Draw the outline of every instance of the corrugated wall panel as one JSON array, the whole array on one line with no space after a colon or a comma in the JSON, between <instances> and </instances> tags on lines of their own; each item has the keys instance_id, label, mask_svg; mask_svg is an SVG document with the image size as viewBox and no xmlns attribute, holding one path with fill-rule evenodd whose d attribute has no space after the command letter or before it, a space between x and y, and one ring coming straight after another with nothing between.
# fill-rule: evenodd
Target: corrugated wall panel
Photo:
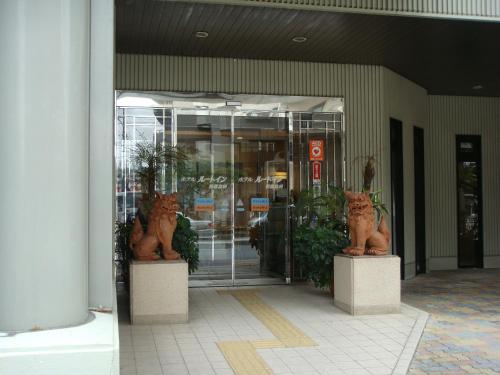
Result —
<instances>
[{"instance_id":1,"label":"corrugated wall panel","mask_svg":"<svg viewBox=\"0 0 500 375\"><path fill-rule=\"evenodd\" d=\"M435 96L428 97L424 89L383 67L373 66L274 61L240 60L217 58L127 55L118 54L116 58L116 89L128 90L196 91L259 94L329 96L345 97L346 146L346 166L347 186L358 190L361 185L362 156L373 155L378 159L378 172L373 186L377 189L383 189L383 200L390 204L389 118L394 117L404 122L405 203L405 239L407 246L406 264L414 261L413 140L411 127L415 125L424 128L425 141L427 255L434 257L456 257L457 251L455 165L455 134L483 134L484 221L485 255L500 255L500 232L495 221L495 214L500 212L500 201L497 197L500 190L500 177L495 164L499 159L500 129L500 99Z\"/></svg>"},{"instance_id":2,"label":"corrugated wall panel","mask_svg":"<svg viewBox=\"0 0 500 375\"><path fill-rule=\"evenodd\" d=\"M429 202L432 208L432 214L427 216L428 227L428 247L433 257L457 257L457 214L455 139L455 134L477 134L482 135L483 202L484 256L491 256L500 255L500 232L498 228L498 214L500 210L500 200L497 195L500 190L500 175L498 171L498 165L500 158L500 98L455 97L443 96L429 96L429 134L427 138L429 159L426 166L429 178L428 184Z\"/></svg>"},{"instance_id":3,"label":"corrugated wall panel","mask_svg":"<svg viewBox=\"0 0 500 375\"><path fill-rule=\"evenodd\" d=\"M229 93L295 95L345 97L345 116L347 137L346 150L346 163L347 185L358 190L361 186L361 168L363 164L361 157L373 154L380 154L382 149L387 148L388 133L379 129L386 122L380 117L384 114L380 111L382 92L382 67L372 66L314 63L287 61L239 60L220 58L203 58L168 56L132 55L118 54L116 60L116 88L121 90L224 92ZM389 185L389 178L384 164L380 163L375 183L377 188Z\"/></svg>"},{"instance_id":4,"label":"corrugated wall panel","mask_svg":"<svg viewBox=\"0 0 500 375\"><path fill-rule=\"evenodd\" d=\"M413 13L425 15L475 16L476 17L500 17L500 6L498 0L397 0L375 1L345 0L227 0L224 2L246 4L255 4L269 6L274 5L278 7L288 6L314 9L320 8L322 9L327 8L343 10L368 11L372 11L398 13ZM208 2L221 2L221 0L204 0Z\"/></svg>"}]
</instances>

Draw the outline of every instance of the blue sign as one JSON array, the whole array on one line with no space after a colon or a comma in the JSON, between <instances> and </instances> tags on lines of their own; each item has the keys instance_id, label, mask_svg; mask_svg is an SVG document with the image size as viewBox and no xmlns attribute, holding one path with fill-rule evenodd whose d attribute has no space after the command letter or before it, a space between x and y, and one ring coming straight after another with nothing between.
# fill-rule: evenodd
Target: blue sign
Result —
<instances>
[{"instance_id":1,"label":"blue sign","mask_svg":"<svg viewBox=\"0 0 500 375\"><path fill-rule=\"evenodd\" d=\"M251 211L258 212L265 212L269 211L269 207L270 203L269 202L269 198L259 198L253 197L255 198L251 198Z\"/></svg>"},{"instance_id":2,"label":"blue sign","mask_svg":"<svg viewBox=\"0 0 500 375\"><path fill-rule=\"evenodd\" d=\"M210 212L214 211L214 199L212 198L196 198L195 201L195 211L199 211Z\"/></svg>"}]
</instances>

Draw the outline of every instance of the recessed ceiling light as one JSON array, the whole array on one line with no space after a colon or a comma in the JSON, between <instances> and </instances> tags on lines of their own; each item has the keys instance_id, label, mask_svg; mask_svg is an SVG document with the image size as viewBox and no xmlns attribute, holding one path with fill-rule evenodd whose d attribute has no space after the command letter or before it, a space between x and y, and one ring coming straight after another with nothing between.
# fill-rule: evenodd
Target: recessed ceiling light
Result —
<instances>
[{"instance_id":1,"label":"recessed ceiling light","mask_svg":"<svg viewBox=\"0 0 500 375\"><path fill-rule=\"evenodd\" d=\"M195 34L196 37L199 38L207 38L209 34L207 33L209 32L203 31L197 31Z\"/></svg>"},{"instance_id":2,"label":"recessed ceiling light","mask_svg":"<svg viewBox=\"0 0 500 375\"><path fill-rule=\"evenodd\" d=\"M292 38L292 41L298 43L303 43L307 41L307 38L303 36L297 36Z\"/></svg>"},{"instance_id":3,"label":"recessed ceiling light","mask_svg":"<svg viewBox=\"0 0 500 375\"><path fill-rule=\"evenodd\" d=\"M471 88L474 90L479 90L483 89L483 86L479 84L475 85Z\"/></svg>"}]
</instances>

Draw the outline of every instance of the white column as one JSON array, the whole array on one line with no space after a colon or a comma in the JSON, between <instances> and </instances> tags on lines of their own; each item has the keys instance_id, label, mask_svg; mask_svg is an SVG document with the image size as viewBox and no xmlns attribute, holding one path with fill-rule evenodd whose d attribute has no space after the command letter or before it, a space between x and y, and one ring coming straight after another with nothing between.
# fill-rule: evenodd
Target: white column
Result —
<instances>
[{"instance_id":1,"label":"white column","mask_svg":"<svg viewBox=\"0 0 500 375\"><path fill-rule=\"evenodd\" d=\"M89 303L90 307L102 307L111 308L113 304L113 290L114 286L113 271L114 231L114 204L115 200L114 185L114 41L114 0L91 0L91 31L90 90L90 131L89 188Z\"/></svg>"},{"instance_id":2,"label":"white column","mask_svg":"<svg viewBox=\"0 0 500 375\"><path fill-rule=\"evenodd\" d=\"M80 324L88 317L88 168L89 146L89 60L90 0L1 0L0 5L0 254L0 331L26 330L36 328L42 329Z\"/></svg>"}]
</instances>

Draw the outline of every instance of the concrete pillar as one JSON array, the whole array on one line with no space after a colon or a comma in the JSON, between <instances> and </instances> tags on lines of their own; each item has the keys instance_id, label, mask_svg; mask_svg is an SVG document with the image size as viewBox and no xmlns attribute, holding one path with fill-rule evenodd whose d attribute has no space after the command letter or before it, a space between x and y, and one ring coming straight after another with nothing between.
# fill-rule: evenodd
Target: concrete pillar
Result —
<instances>
[{"instance_id":1,"label":"concrete pillar","mask_svg":"<svg viewBox=\"0 0 500 375\"><path fill-rule=\"evenodd\" d=\"M88 170L89 148L89 66L90 0L1 0L0 5L0 233L0 331L14 331L75 325L84 322L88 315Z\"/></svg>"},{"instance_id":2,"label":"concrete pillar","mask_svg":"<svg viewBox=\"0 0 500 375\"><path fill-rule=\"evenodd\" d=\"M89 187L89 306L94 307L112 308L114 300L113 293L114 286L113 271L114 231L114 209L115 195L114 188L115 184L114 177L114 74L114 0L91 0L91 36L90 85L90 141L89 178L92 182Z\"/></svg>"}]
</instances>

